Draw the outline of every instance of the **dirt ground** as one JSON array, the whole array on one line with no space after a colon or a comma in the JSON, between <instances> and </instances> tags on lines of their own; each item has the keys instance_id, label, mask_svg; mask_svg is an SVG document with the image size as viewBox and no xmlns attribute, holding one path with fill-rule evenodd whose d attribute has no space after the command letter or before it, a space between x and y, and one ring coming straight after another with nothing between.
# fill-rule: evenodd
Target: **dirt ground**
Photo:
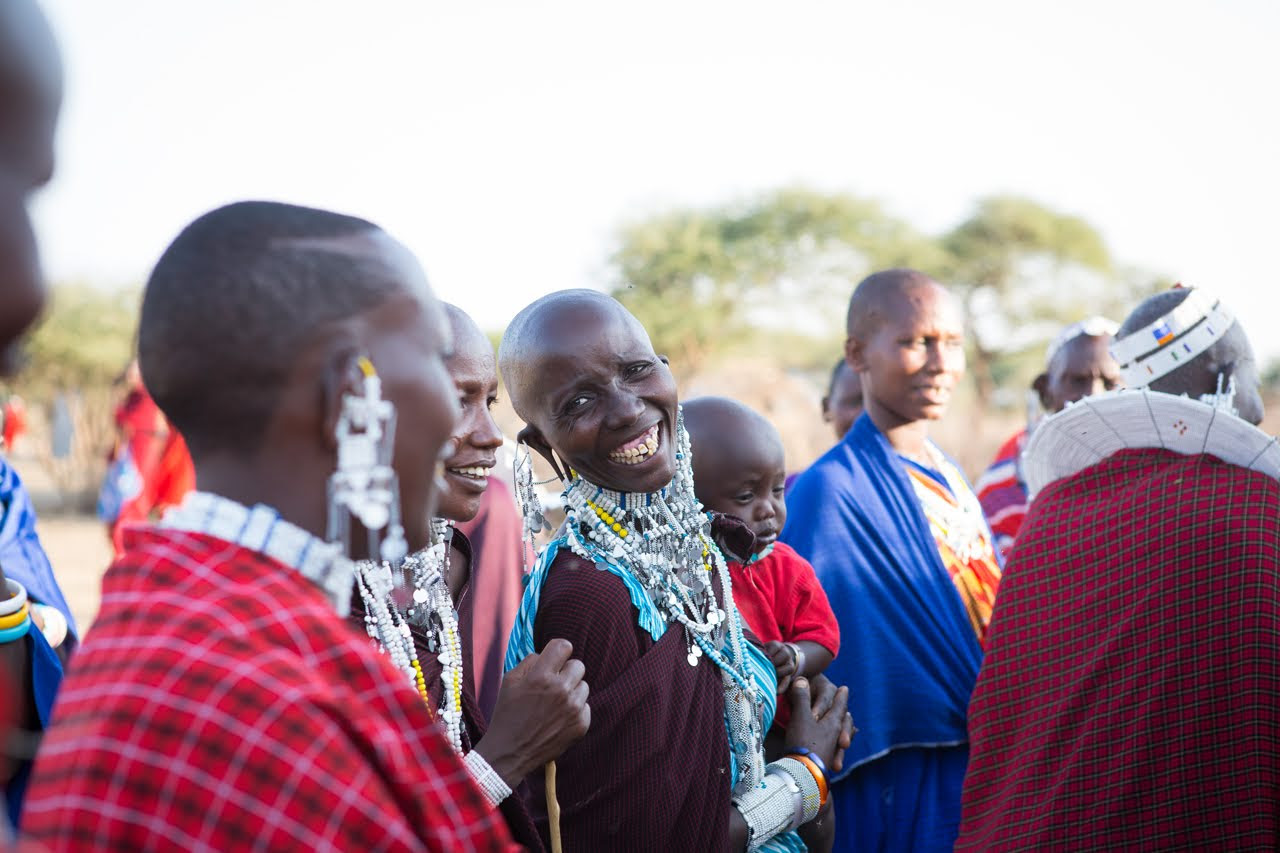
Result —
<instances>
[{"instance_id":1,"label":"dirt ground","mask_svg":"<svg viewBox=\"0 0 1280 853\"><path fill-rule=\"evenodd\" d=\"M111 547L103 524L94 517L57 515L45 515L40 517L37 527L43 545L49 557L60 585L69 603L82 636L92 621L99 607L101 578L111 559Z\"/></svg>"}]
</instances>

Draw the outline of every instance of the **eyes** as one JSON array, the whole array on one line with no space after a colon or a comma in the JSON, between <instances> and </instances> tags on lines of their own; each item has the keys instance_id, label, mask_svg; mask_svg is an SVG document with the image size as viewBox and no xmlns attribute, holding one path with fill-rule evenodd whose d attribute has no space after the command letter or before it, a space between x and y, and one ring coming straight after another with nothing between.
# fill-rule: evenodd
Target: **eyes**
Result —
<instances>
[{"instance_id":1,"label":"eyes","mask_svg":"<svg viewBox=\"0 0 1280 853\"><path fill-rule=\"evenodd\" d=\"M745 506L754 502L757 498L757 493L747 490L734 495L732 500L739 505ZM769 494L776 499L782 499L785 494L785 485L780 483L772 487Z\"/></svg>"},{"instance_id":2,"label":"eyes","mask_svg":"<svg viewBox=\"0 0 1280 853\"><path fill-rule=\"evenodd\" d=\"M575 394L566 400L560 409L561 416L573 416L580 415L587 411L599 395L593 391L584 391ZM647 360L628 363L621 368L619 375L623 382L631 382L640 381L648 378L655 368L656 360Z\"/></svg>"},{"instance_id":3,"label":"eyes","mask_svg":"<svg viewBox=\"0 0 1280 853\"><path fill-rule=\"evenodd\" d=\"M927 350L932 347L936 346L949 351L959 351L963 349L963 339L959 337L948 337L923 336L912 338L907 338L900 341L901 345L915 349Z\"/></svg>"}]
</instances>

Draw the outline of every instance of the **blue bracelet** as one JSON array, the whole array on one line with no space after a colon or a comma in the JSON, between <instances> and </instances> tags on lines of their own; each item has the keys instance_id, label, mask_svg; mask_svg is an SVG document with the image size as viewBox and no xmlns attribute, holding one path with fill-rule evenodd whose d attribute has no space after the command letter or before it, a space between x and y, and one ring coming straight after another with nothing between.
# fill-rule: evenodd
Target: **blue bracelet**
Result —
<instances>
[{"instance_id":1,"label":"blue bracelet","mask_svg":"<svg viewBox=\"0 0 1280 853\"><path fill-rule=\"evenodd\" d=\"M825 781L830 784L829 774L822 759L814 752L804 747L797 746L788 749L788 754L802 755L814 763L822 773Z\"/></svg>"},{"instance_id":2,"label":"blue bracelet","mask_svg":"<svg viewBox=\"0 0 1280 853\"><path fill-rule=\"evenodd\" d=\"M18 625L7 629L0 629L0 644L12 642L24 637L30 629L32 621L29 617Z\"/></svg>"}]
</instances>

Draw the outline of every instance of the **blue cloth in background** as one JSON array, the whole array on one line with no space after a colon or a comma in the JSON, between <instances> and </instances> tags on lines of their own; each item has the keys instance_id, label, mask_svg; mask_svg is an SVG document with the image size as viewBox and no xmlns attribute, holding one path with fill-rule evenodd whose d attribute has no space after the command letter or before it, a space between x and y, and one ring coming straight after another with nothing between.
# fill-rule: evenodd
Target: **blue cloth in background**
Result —
<instances>
[{"instance_id":1,"label":"blue cloth in background","mask_svg":"<svg viewBox=\"0 0 1280 853\"><path fill-rule=\"evenodd\" d=\"M960 750L967 757L967 707L982 660L982 650L955 587L941 559L922 508L897 453L865 413L844 438L800 477L787 497L788 519L780 538L812 563L841 627L841 652L826 673L835 684L848 686L850 711L858 730L838 778L849 781L834 786L839 814L836 850L891 849L950 849L951 842L933 848L922 833L913 844L899 846L916 831L909 826L894 834L894 846L883 847L885 810L860 785L859 778L874 778L882 791L888 783L881 777L901 764L906 774L894 788L899 801L891 813L929 815L930 826L958 825L964 759L922 776L914 763L894 757L895 751L922 748ZM874 772L858 769L878 760L888 763ZM936 839L947 834L928 832Z\"/></svg>"},{"instance_id":2,"label":"blue cloth in background","mask_svg":"<svg viewBox=\"0 0 1280 853\"><path fill-rule=\"evenodd\" d=\"M50 563L36 532L36 515L30 499L17 473L4 459L0 457L0 565L7 576L16 580L24 586L33 601L57 608L65 617L68 624L68 635L63 645L67 652L73 651L78 641L78 632L70 609L56 580Z\"/></svg>"}]
</instances>

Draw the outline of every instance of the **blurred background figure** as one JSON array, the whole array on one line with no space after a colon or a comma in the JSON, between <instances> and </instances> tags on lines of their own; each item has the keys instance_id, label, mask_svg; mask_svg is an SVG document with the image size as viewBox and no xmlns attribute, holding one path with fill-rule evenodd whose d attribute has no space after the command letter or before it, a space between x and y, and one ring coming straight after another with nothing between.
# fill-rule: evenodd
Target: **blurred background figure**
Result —
<instances>
[{"instance_id":1,"label":"blurred background figure","mask_svg":"<svg viewBox=\"0 0 1280 853\"><path fill-rule=\"evenodd\" d=\"M115 553L122 553L122 531L128 526L156 518L169 506L177 505L195 485L194 469L184 441L179 433L170 425L144 388L136 360L131 362L123 377L127 393L115 411L115 419L118 435L99 496L98 517L107 524Z\"/></svg>"},{"instance_id":2,"label":"blurred background figure","mask_svg":"<svg viewBox=\"0 0 1280 853\"><path fill-rule=\"evenodd\" d=\"M1107 351L1119 325L1105 317L1095 316L1066 327L1050 344L1047 350L1045 371L1037 375L1032 384L1033 401L1029 407L1027 426L1010 437L999 449L994 460L975 485L979 500L1002 556L1006 558L1012 548L1029 504L1027 491L1020 467L1020 456L1028 438L1042 416L1060 411L1069 404L1091 395L1116 389L1121 383L1119 367Z\"/></svg>"}]
</instances>

